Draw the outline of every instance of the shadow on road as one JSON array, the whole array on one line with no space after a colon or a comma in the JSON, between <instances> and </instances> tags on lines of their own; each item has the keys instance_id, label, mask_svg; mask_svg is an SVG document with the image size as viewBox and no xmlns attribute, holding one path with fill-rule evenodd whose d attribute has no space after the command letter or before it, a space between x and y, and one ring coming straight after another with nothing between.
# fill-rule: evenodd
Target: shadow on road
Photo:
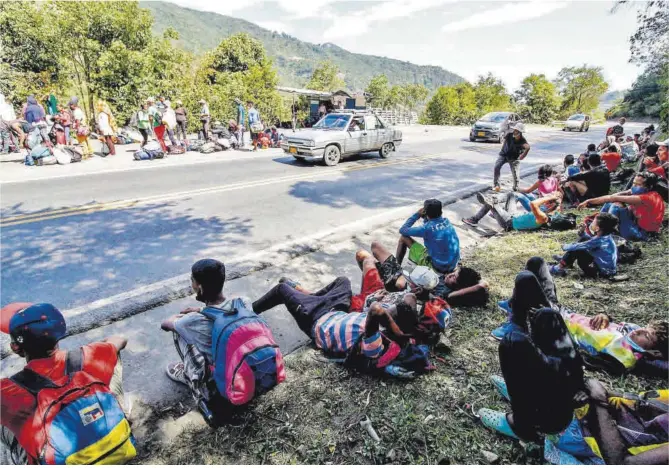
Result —
<instances>
[{"instance_id":1,"label":"shadow on road","mask_svg":"<svg viewBox=\"0 0 669 468\"><path fill-rule=\"evenodd\" d=\"M225 247L232 248L249 234L253 226L251 220L242 216L221 217L215 216L206 217L195 215L191 209L179 209L176 201L120 210L93 213L85 216L73 216L2 228L2 303L17 301L51 301L64 308L81 304L129 289L128 282L134 287L154 282L156 272L186 273L193 262L210 249ZM166 252L177 252L177 255L165 255Z\"/></svg>"}]
</instances>

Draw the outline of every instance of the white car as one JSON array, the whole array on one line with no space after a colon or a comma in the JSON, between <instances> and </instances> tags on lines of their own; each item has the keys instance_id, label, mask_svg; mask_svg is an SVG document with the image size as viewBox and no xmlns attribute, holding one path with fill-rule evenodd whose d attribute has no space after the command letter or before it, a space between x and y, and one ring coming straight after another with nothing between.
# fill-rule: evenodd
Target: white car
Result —
<instances>
[{"instance_id":1,"label":"white car","mask_svg":"<svg viewBox=\"0 0 669 468\"><path fill-rule=\"evenodd\" d=\"M586 133L589 129L590 123L590 116L582 114L574 114L568 118L563 127L563 131L568 131L577 130L581 132L585 131Z\"/></svg>"},{"instance_id":2,"label":"white car","mask_svg":"<svg viewBox=\"0 0 669 468\"><path fill-rule=\"evenodd\" d=\"M307 161L322 161L328 166L335 166L343 157L371 151L379 151L380 157L385 158L402 143L402 132L394 129L384 122L373 113L362 111L347 111L343 110L327 114L311 128L302 130L295 133L286 133L286 138L280 143L283 150L298 160Z\"/></svg>"}]
</instances>

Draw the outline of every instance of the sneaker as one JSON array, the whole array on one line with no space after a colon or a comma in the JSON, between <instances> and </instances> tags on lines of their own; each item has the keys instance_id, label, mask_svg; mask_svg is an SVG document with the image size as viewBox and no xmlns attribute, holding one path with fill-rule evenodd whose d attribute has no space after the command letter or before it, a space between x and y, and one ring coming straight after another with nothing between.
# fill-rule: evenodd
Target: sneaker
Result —
<instances>
[{"instance_id":1,"label":"sneaker","mask_svg":"<svg viewBox=\"0 0 669 468\"><path fill-rule=\"evenodd\" d=\"M477 200L483 205L491 207L495 204L494 200L489 199L485 197L482 193L478 192L476 195Z\"/></svg>"},{"instance_id":2,"label":"sneaker","mask_svg":"<svg viewBox=\"0 0 669 468\"><path fill-rule=\"evenodd\" d=\"M510 322L506 322L506 323L491 331L491 336L497 340L500 341L502 340L511 327L511 323Z\"/></svg>"},{"instance_id":3,"label":"sneaker","mask_svg":"<svg viewBox=\"0 0 669 468\"><path fill-rule=\"evenodd\" d=\"M498 308L507 315L510 315L512 311L511 307L509 303L509 300L503 300L498 302Z\"/></svg>"},{"instance_id":4,"label":"sneaker","mask_svg":"<svg viewBox=\"0 0 669 468\"><path fill-rule=\"evenodd\" d=\"M476 227L478 223L472 218L462 218L461 220L463 223L472 227Z\"/></svg>"},{"instance_id":5,"label":"sneaker","mask_svg":"<svg viewBox=\"0 0 669 468\"><path fill-rule=\"evenodd\" d=\"M182 362L172 363L168 364L166 368L166 372L169 378L174 381L181 384L188 385L188 381L185 375L185 368Z\"/></svg>"},{"instance_id":6,"label":"sneaker","mask_svg":"<svg viewBox=\"0 0 669 468\"><path fill-rule=\"evenodd\" d=\"M295 290L299 285L300 287L300 283L289 278L285 277L281 277L278 282L280 283L278 284L286 284Z\"/></svg>"},{"instance_id":7,"label":"sneaker","mask_svg":"<svg viewBox=\"0 0 669 468\"><path fill-rule=\"evenodd\" d=\"M562 268L558 265L553 265L549 270L552 276L556 277L558 276L563 277L567 276L567 271Z\"/></svg>"}]
</instances>

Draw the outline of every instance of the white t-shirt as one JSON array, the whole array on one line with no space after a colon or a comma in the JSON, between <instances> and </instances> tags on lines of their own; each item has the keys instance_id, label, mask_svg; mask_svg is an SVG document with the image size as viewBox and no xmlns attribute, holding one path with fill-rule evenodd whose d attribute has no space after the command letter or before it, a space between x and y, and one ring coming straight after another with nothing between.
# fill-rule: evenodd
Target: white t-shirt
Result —
<instances>
[{"instance_id":1,"label":"white t-shirt","mask_svg":"<svg viewBox=\"0 0 669 468\"><path fill-rule=\"evenodd\" d=\"M109 117L106 113L102 112L98 114L98 125L103 136L113 136L113 131L110 125L109 121Z\"/></svg>"}]
</instances>

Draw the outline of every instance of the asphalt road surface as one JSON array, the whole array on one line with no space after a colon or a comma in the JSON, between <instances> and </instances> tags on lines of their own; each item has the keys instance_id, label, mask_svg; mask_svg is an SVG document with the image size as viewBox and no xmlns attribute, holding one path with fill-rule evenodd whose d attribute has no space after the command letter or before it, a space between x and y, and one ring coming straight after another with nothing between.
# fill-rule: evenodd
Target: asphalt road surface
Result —
<instances>
[{"instance_id":1,"label":"asphalt road surface","mask_svg":"<svg viewBox=\"0 0 669 468\"><path fill-rule=\"evenodd\" d=\"M500 145L492 143L470 143L466 138L468 129L448 130L431 129L428 137L416 130L406 131L404 144L385 161L373 153L342 162L335 168L299 163L282 154L261 152L252 159L235 160L213 159L211 163L164 167L138 171L129 170L0 185L1 204L1 295L3 304L15 301L49 301L64 310L188 272L192 262L203 257L216 257L226 261L329 230L378 214L389 209L419 203L424 199L448 194L471 184L492 180L492 170ZM533 149L523 164L558 163L566 153L581 153L589 143L603 139L604 126L591 128L589 133L566 133L555 130L536 130L526 135Z\"/></svg>"}]
</instances>

